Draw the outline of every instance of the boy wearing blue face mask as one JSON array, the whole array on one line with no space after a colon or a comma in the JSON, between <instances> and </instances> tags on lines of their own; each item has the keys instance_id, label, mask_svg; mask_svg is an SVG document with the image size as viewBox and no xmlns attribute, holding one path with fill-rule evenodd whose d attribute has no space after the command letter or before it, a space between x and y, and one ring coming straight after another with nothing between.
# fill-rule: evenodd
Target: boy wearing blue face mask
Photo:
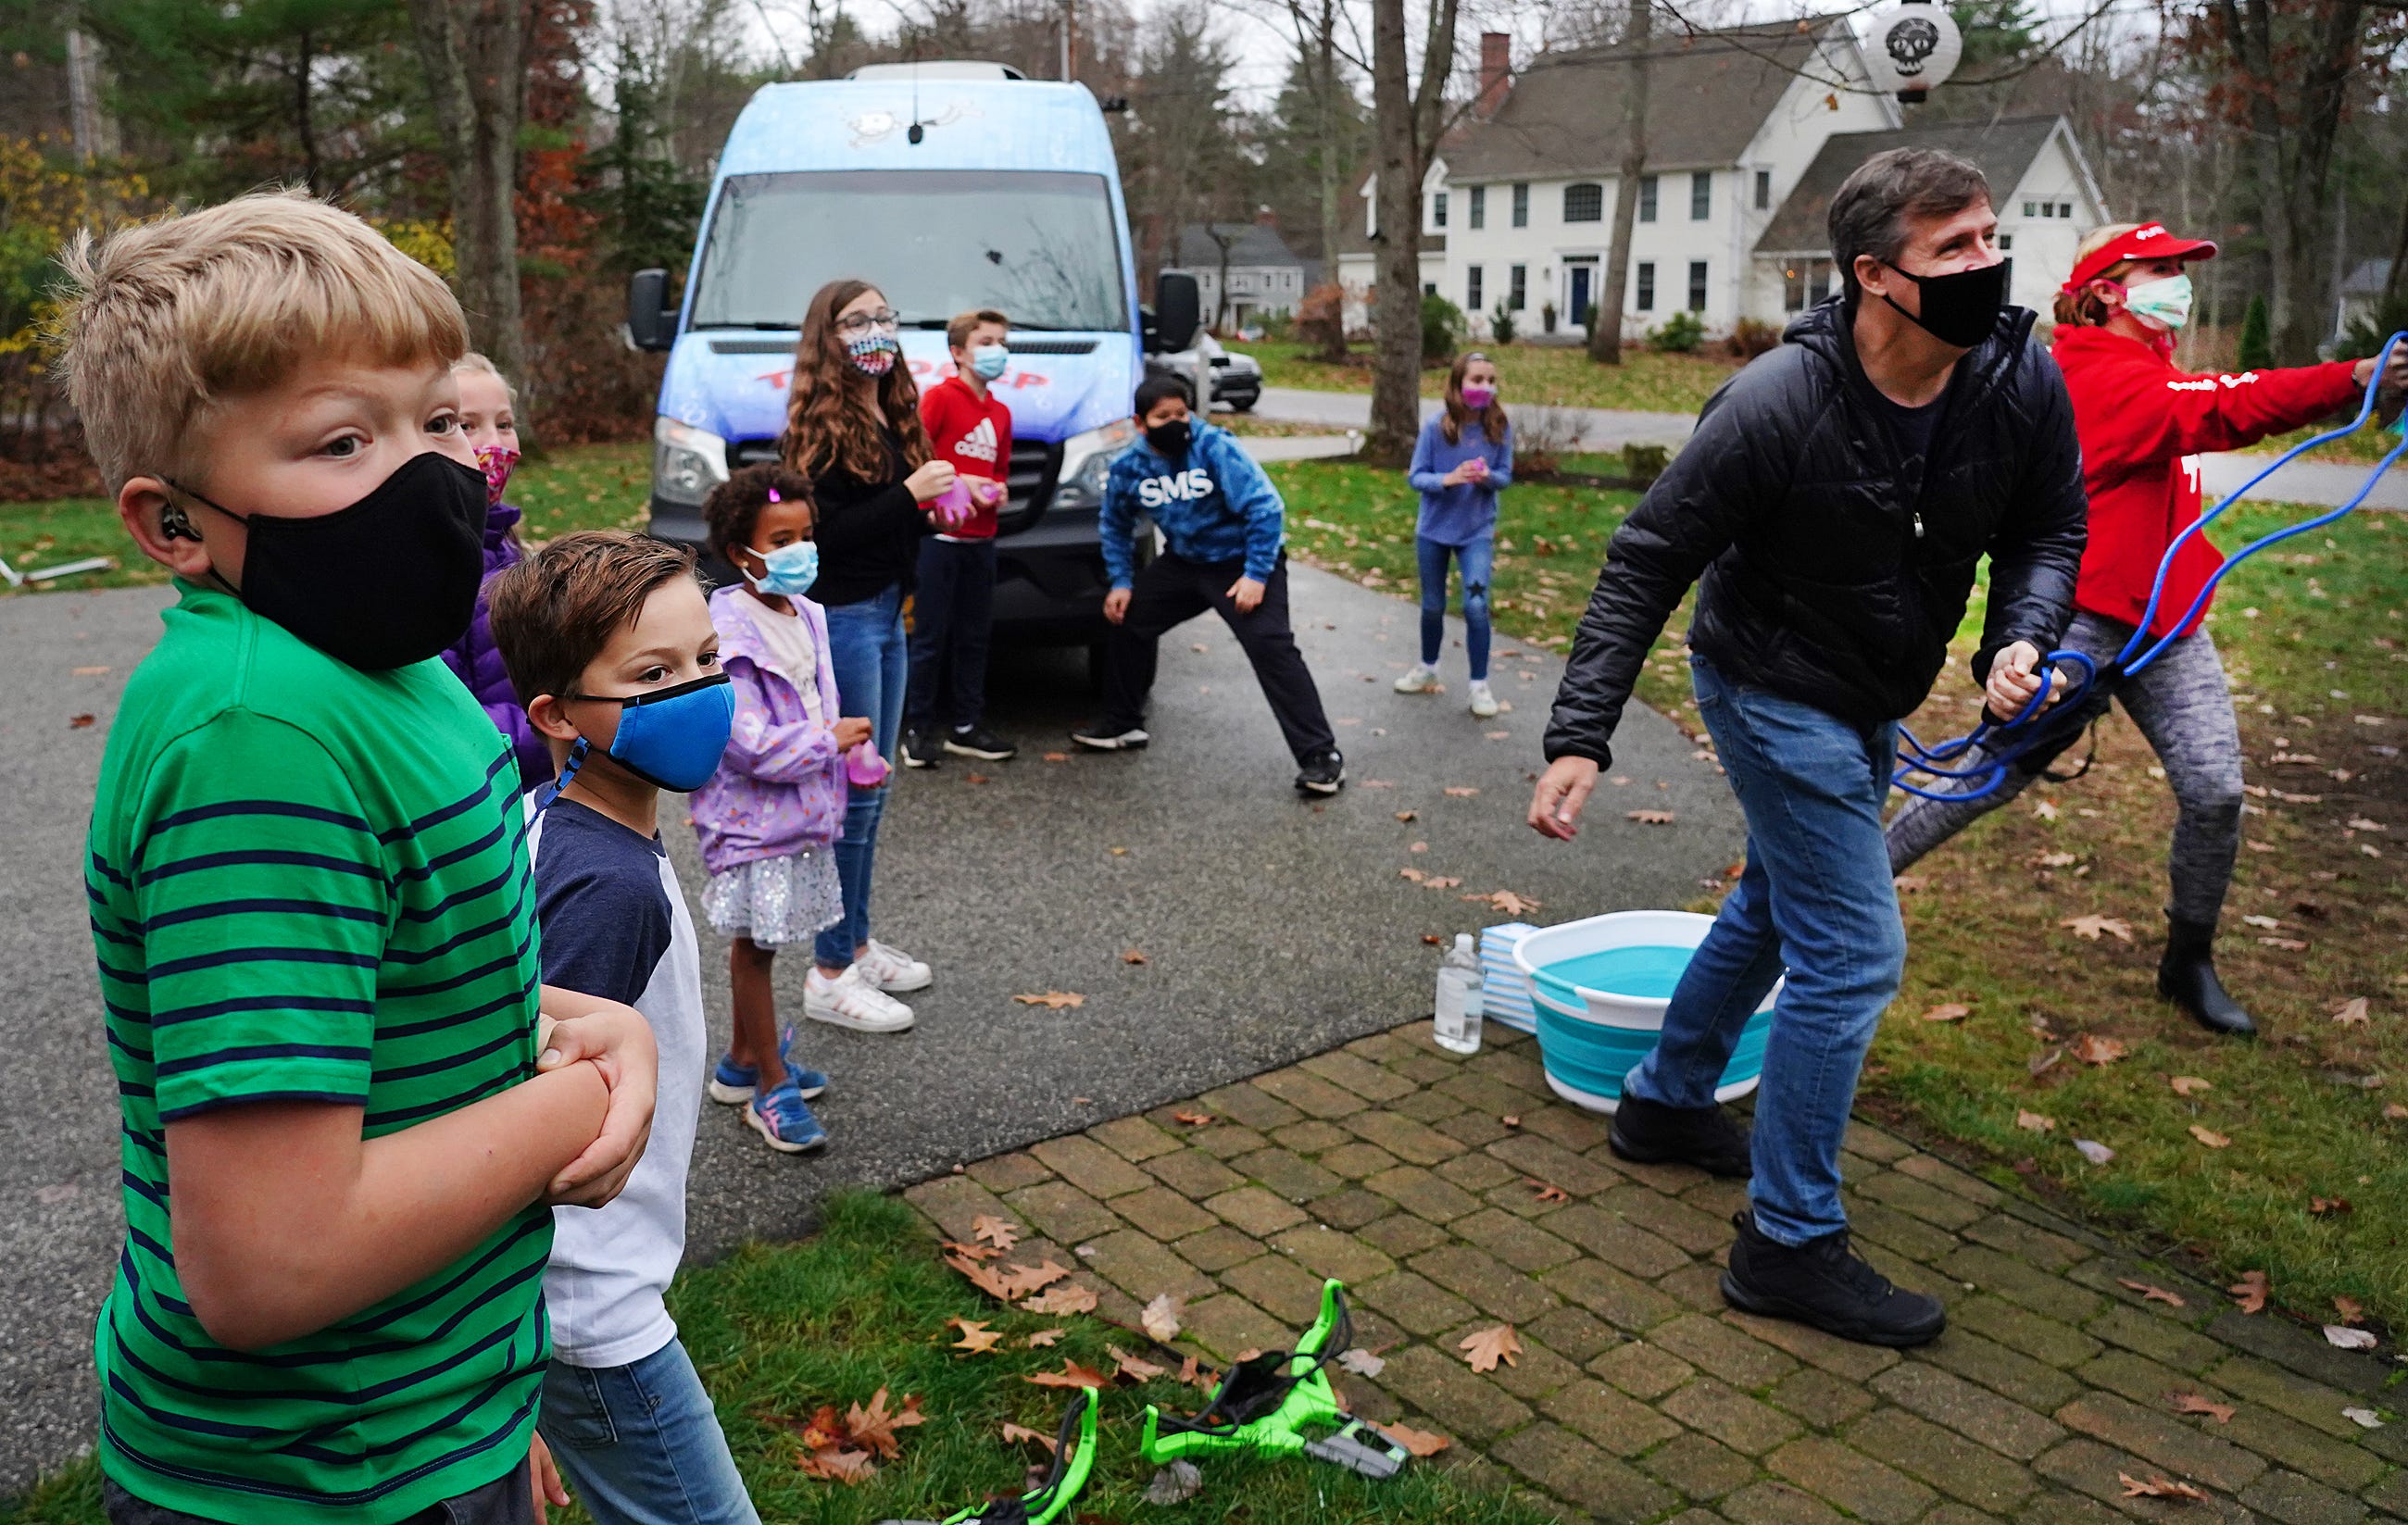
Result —
<instances>
[{"instance_id":1,"label":"boy wearing blue face mask","mask_svg":"<svg viewBox=\"0 0 2408 1525\"><path fill-rule=\"evenodd\" d=\"M909 650L910 673L901 750L907 767L935 767L943 752L986 761L1009 760L1018 748L982 727L983 690L991 631L998 507L1004 500L1011 447L1011 412L992 390L1009 366L1008 318L994 309L975 309L953 316L947 330L954 374L921 394L922 418L933 456L952 463L959 475L951 497L960 519L922 542ZM944 513L949 499L940 497L932 506Z\"/></svg>"},{"instance_id":2,"label":"boy wearing blue face mask","mask_svg":"<svg viewBox=\"0 0 2408 1525\"><path fill-rule=\"evenodd\" d=\"M732 692L689 549L622 532L584 532L554 541L491 583L491 632L533 729L545 740L561 777L538 793L528 831L546 980L635 1005L654 1033L661 1082L650 1147L620 1196L603 1211L558 1212L543 1289L553 1345L538 1421L561 1471L602 1525L758 1525L714 1412L663 1301L684 1248L687 1175L698 1115L706 1040L695 938L683 895L657 830L660 791L690 791L713 773L731 731Z\"/></svg>"}]
</instances>

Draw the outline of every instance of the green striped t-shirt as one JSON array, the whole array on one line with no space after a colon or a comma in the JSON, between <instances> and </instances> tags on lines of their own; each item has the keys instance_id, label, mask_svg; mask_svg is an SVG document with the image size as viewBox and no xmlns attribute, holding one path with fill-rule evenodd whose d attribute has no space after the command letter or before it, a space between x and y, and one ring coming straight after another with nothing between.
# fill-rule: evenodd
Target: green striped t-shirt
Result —
<instances>
[{"instance_id":1,"label":"green striped t-shirt","mask_svg":"<svg viewBox=\"0 0 2408 1525\"><path fill-rule=\"evenodd\" d=\"M368 674L334 660L221 592L181 581L161 641L130 677L108 743L89 834L86 880L110 1052L121 1098L124 1247L94 1340L103 1392L101 1455L106 1473L139 1499L215 1520L384 1525L500 1477L526 1456L548 1345L539 1290L552 1238L550 1212L533 1204L453 1265L315 1334L249 1355L213 1343L183 1297L175 1263L165 1126L215 1107L268 1099L363 1107L366 1135L391 1133L490 1096L532 1076L539 969L533 896L510 748L439 660Z\"/></svg>"}]
</instances>

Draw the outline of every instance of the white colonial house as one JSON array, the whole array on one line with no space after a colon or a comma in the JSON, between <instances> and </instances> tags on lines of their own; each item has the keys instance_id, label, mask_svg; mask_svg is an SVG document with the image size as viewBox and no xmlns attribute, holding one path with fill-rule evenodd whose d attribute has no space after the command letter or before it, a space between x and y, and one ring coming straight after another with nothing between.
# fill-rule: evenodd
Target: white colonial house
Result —
<instances>
[{"instance_id":1,"label":"white colonial house","mask_svg":"<svg viewBox=\"0 0 2408 1525\"><path fill-rule=\"evenodd\" d=\"M1318 276L1316 266L1295 253L1267 218L1253 222L1191 223L1182 226L1164 269L1192 275L1198 283L1202 312L1208 324L1242 327L1254 318L1292 312ZM1228 278L1226 292L1221 284L1225 264Z\"/></svg>"},{"instance_id":2,"label":"white colonial house","mask_svg":"<svg viewBox=\"0 0 2408 1525\"><path fill-rule=\"evenodd\" d=\"M1901 128L1898 103L1874 92L1851 26L1836 18L1815 23L1731 28L1665 43L1651 65L1647 130L1649 170L1640 180L1625 310L1626 335L1640 338L1678 311L1695 312L1710 334L1727 334L1742 317L1777 324L1831 289L1824 216L1837 185L1871 152L1910 143L1947 148L1981 164L1999 195L2003 235L2018 263L2013 300L2043 310L2082 232L2106 220L2099 191L2060 118ZM1483 335L1499 304L1512 311L1520 333L1562 335L1584 335L1608 259L1616 201L1627 63L1609 49L1542 55L1517 76L1505 73L1503 49L1484 37L1482 107L1446 137L1425 179L1423 284L1462 306ZM1368 175L1359 188L1366 214L1338 259L1352 326L1363 326L1375 269L1376 188Z\"/></svg>"}]
</instances>

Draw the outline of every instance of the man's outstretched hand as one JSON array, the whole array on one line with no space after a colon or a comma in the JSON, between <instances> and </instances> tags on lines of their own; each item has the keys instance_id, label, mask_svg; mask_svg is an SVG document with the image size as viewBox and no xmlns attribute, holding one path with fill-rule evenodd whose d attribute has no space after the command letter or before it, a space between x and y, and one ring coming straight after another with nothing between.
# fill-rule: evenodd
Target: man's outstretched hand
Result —
<instances>
[{"instance_id":1,"label":"man's outstretched hand","mask_svg":"<svg viewBox=\"0 0 2408 1525\"><path fill-rule=\"evenodd\" d=\"M1595 760L1567 755L1553 762L1537 782L1526 822L1543 836L1569 842L1577 834L1579 816L1596 786L1601 769Z\"/></svg>"}]
</instances>

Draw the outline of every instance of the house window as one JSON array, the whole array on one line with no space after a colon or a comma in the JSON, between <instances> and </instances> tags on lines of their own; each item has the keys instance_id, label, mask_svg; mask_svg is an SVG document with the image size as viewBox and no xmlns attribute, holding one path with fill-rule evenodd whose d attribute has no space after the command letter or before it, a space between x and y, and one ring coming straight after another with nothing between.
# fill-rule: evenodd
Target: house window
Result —
<instances>
[{"instance_id":1,"label":"house window","mask_svg":"<svg viewBox=\"0 0 2408 1525\"><path fill-rule=\"evenodd\" d=\"M1651 223L1656 221L1657 194L1657 177L1653 175L1642 175L1640 180L1640 195L1637 221Z\"/></svg>"},{"instance_id":2,"label":"house window","mask_svg":"<svg viewBox=\"0 0 2408 1525\"><path fill-rule=\"evenodd\" d=\"M1578 182L1567 186L1563 193L1563 220L1566 223L1601 221L1602 196L1600 185L1595 182Z\"/></svg>"},{"instance_id":3,"label":"house window","mask_svg":"<svg viewBox=\"0 0 2408 1525\"><path fill-rule=\"evenodd\" d=\"M1468 269L1466 312L1476 315L1484 309L1484 267L1478 264L1471 264Z\"/></svg>"},{"instance_id":4,"label":"house window","mask_svg":"<svg viewBox=\"0 0 2408 1525\"><path fill-rule=\"evenodd\" d=\"M2070 220L2073 217L2073 205L2069 202L2062 202L2057 204L2057 215L2059 219Z\"/></svg>"},{"instance_id":5,"label":"house window","mask_svg":"<svg viewBox=\"0 0 2408 1525\"><path fill-rule=\"evenodd\" d=\"M1528 226L1529 187L1526 183L1516 183L1512 186L1512 227L1520 228Z\"/></svg>"},{"instance_id":6,"label":"house window","mask_svg":"<svg viewBox=\"0 0 2408 1525\"><path fill-rule=\"evenodd\" d=\"M2023 215L2028 219L2033 218L2038 215L2037 205L2034 201L2028 200L2023 203Z\"/></svg>"},{"instance_id":7,"label":"house window","mask_svg":"<svg viewBox=\"0 0 2408 1525\"><path fill-rule=\"evenodd\" d=\"M1635 309L1641 312L1651 312L1655 309L1656 288L1656 264L1651 261L1637 264Z\"/></svg>"},{"instance_id":8,"label":"house window","mask_svg":"<svg viewBox=\"0 0 2408 1525\"><path fill-rule=\"evenodd\" d=\"M1449 197L1446 192L1436 192L1433 198L1432 224L1435 228L1443 229L1448 226Z\"/></svg>"},{"instance_id":9,"label":"house window","mask_svg":"<svg viewBox=\"0 0 2408 1525\"><path fill-rule=\"evenodd\" d=\"M1693 261L1688 264L1688 279L1687 305L1690 311L1702 312L1707 306L1708 262Z\"/></svg>"},{"instance_id":10,"label":"house window","mask_svg":"<svg viewBox=\"0 0 2408 1525\"><path fill-rule=\"evenodd\" d=\"M1476 187L1470 189L1469 194L1469 228L1474 230L1484 229L1485 197L1485 187Z\"/></svg>"},{"instance_id":11,"label":"house window","mask_svg":"<svg viewBox=\"0 0 2408 1525\"><path fill-rule=\"evenodd\" d=\"M1690 199L1690 216L1692 221L1703 221L1711 218L1712 172L1693 172L1691 176Z\"/></svg>"},{"instance_id":12,"label":"house window","mask_svg":"<svg viewBox=\"0 0 2408 1525\"><path fill-rule=\"evenodd\" d=\"M1425 295L1438 295L1438 287L1436 282L1425 282L1423 288Z\"/></svg>"},{"instance_id":13,"label":"house window","mask_svg":"<svg viewBox=\"0 0 2408 1525\"><path fill-rule=\"evenodd\" d=\"M1771 176L1770 171L1760 169L1755 172L1754 207L1758 210L1770 209Z\"/></svg>"},{"instance_id":14,"label":"house window","mask_svg":"<svg viewBox=\"0 0 2408 1525\"><path fill-rule=\"evenodd\" d=\"M1997 240L1998 247L2001 251L2010 250L2013 247L2013 234L2000 234Z\"/></svg>"},{"instance_id":15,"label":"house window","mask_svg":"<svg viewBox=\"0 0 2408 1525\"><path fill-rule=\"evenodd\" d=\"M1509 267L1509 289L1507 304L1509 310L1521 311L1526 307L1526 264L1515 264Z\"/></svg>"}]
</instances>

